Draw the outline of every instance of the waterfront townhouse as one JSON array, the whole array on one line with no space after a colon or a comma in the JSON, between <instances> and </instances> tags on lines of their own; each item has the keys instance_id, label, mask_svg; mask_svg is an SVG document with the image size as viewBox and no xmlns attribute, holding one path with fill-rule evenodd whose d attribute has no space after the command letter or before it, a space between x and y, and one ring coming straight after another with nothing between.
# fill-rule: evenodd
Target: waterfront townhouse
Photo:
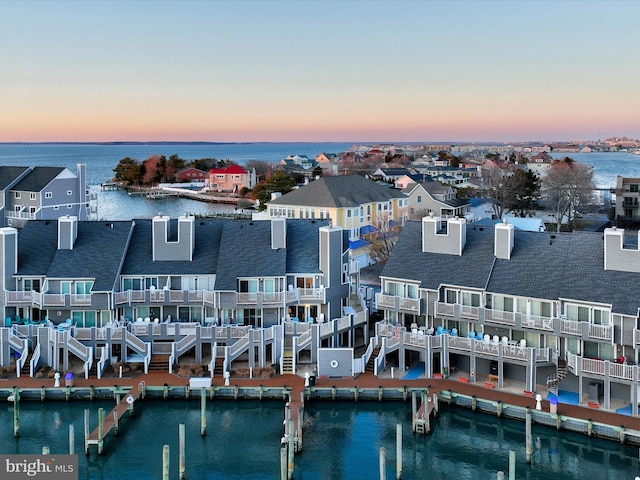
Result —
<instances>
[{"instance_id":1,"label":"waterfront townhouse","mask_svg":"<svg viewBox=\"0 0 640 480\"><path fill-rule=\"evenodd\" d=\"M150 219L115 222L80 222L74 217L64 217L56 221L31 221L21 231L8 227L0 229L0 250L2 257L0 300L4 321L4 341L0 345L0 363L7 366L10 352L18 352L32 375L39 363L67 369L70 354L85 362L85 372L101 370L114 361L141 361L148 369L152 355L162 355L160 365L170 369L180 356L192 350L200 363L205 355L222 368L251 348L257 349L259 358L249 355L251 363L280 363L287 346L291 370L304 349L310 350L314 361L320 345L340 345L353 342L354 316L348 316L338 325L333 321L343 317L349 304L350 286L347 232L330 225L328 220L297 220L245 221L158 216ZM359 327L366 330L366 316L359 315ZM29 338L29 345L41 345L32 350L19 339ZM305 334L304 342L296 342L291 338ZM244 339L231 353L225 349ZM99 359L102 367L93 364Z\"/></svg>"},{"instance_id":2,"label":"waterfront townhouse","mask_svg":"<svg viewBox=\"0 0 640 480\"><path fill-rule=\"evenodd\" d=\"M349 232L352 260L357 261L363 267L371 263L367 250L368 243L365 237L378 230L388 230L394 226L404 224L408 213L406 196L398 190L383 186L358 175L323 177L268 202L266 211L268 218L282 217L293 218L330 219L333 226L340 227Z\"/></svg>"},{"instance_id":3,"label":"waterfront townhouse","mask_svg":"<svg viewBox=\"0 0 640 480\"><path fill-rule=\"evenodd\" d=\"M0 172L4 195L4 224L11 226L22 227L26 221L37 219L52 220L62 216L71 215L83 220L89 219L92 209L91 202L92 198L86 183L86 168L84 164L78 164L76 174L64 167L27 167L26 171L18 172L15 167L3 167Z\"/></svg>"},{"instance_id":4,"label":"waterfront townhouse","mask_svg":"<svg viewBox=\"0 0 640 480\"><path fill-rule=\"evenodd\" d=\"M515 231L513 225L502 223L490 228L468 225L464 219L425 218L407 223L381 275L381 291L375 300L385 320L377 325L377 336L383 358L377 357L379 367L390 361L404 368L409 362L424 361L426 376L446 375L456 369L466 381L492 381L502 386L506 378L524 383L526 392L534 392L541 386L592 396L609 408L612 397L629 402L635 415L638 409L640 331L638 327L640 288L640 251L624 247L624 230L612 228L602 233L577 232L566 234Z\"/></svg>"}]
</instances>

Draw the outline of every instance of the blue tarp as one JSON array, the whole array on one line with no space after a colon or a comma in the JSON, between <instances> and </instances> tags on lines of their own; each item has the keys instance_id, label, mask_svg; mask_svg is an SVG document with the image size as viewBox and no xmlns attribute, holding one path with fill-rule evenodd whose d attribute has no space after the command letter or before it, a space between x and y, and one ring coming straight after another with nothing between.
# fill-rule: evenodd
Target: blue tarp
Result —
<instances>
[{"instance_id":1,"label":"blue tarp","mask_svg":"<svg viewBox=\"0 0 640 480\"><path fill-rule=\"evenodd\" d=\"M363 239L357 239L359 240L349 241L349 248L353 250L369 245L369 242Z\"/></svg>"}]
</instances>

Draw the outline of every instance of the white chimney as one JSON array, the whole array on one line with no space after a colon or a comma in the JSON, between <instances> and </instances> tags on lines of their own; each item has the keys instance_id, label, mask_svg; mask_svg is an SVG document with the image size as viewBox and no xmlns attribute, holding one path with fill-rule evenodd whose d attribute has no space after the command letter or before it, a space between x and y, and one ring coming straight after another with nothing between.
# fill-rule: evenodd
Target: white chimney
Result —
<instances>
[{"instance_id":1,"label":"white chimney","mask_svg":"<svg viewBox=\"0 0 640 480\"><path fill-rule=\"evenodd\" d=\"M58 249L63 250L73 250L74 244L77 238L78 220L76 216L66 216L58 218Z\"/></svg>"},{"instance_id":2,"label":"white chimney","mask_svg":"<svg viewBox=\"0 0 640 480\"><path fill-rule=\"evenodd\" d=\"M271 241L272 249L286 248L286 218L282 217L275 217L271 219Z\"/></svg>"},{"instance_id":3,"label":"white chimney","mask_svg":"<svg viewBox=\"0 0 640 480\"><path fill-rule=\"evenodd\" d=\"M167 216L155 216L152 221L152 252L154 261L191 261L195 247L195 218L192 216L182 216L177 219L177 239L169 239L169 226L170 218Z\"/></svg>"},{"instance_id":4,"label":"white chimney","mask_svg":"<svg viewBox=\"0 0 640 480\"><path fill-rule=\"evenodd\" d=\"M462 255L463 250L466 243L466 219L462 218L452 218L444 219L437 217L430 216L422 218L422 251L426 253L434 253L456 255Z\"/></svg>"},{"instance_id":5,"label":"white chimney","mask_svg":"<svg viewBox=\"0 0 640 480\"><path fill-rule=\"evenodd\" d=\"M514 235L515 229L513 224L509 224L505 218L503 222L504 223L495 225L494 246L494 255L500 259L510 259L511 253L514 246Z\"/></svg>"}]
</instances>

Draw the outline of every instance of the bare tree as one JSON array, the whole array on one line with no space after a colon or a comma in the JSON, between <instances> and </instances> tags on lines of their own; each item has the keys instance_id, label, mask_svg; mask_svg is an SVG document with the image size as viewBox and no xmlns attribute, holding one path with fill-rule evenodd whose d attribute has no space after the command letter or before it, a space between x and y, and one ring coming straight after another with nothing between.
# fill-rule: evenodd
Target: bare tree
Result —
<instances>
[{"instance_id":1,"label":"bare tree","mask_svg":"<svg viewBox=\"0 0 640 480\"><path fill-rule=\"evenodd\" d=\"M525 186L526 178L522 175L517 173L517 167L510 163L498 164L491 163L491 166L483 167L482 172L482 193L483 197L489 199L492 205L493 212L496 218L501 218L505 212L510 210L515 203L520 193L525 190Z\"/></svg>"},{"instance_id":2,"label":"bare tree","mask_svg":"<svg viewBox=\"0 0 640 480\"><path fill-rule=\"evenodd\" d=\"M577 162L567 156L562 160L557 160L553 162L549 171L542 180L542 184L546 202L552 209L552 216L556 225L556 231L560 232L561 226L565 217L568 224L573 225L575 212L578 207L588 202L595 187L593 181L593 173L591 167Z\"/></svg>"},{"instance_id":3,"label":"bare tree","mask_svg":"<svg viewBox=\"0 0 640 480\"><path fill-rule=\"evenodd\" d=\"M396 224L395 226L390 220L387 213L376 222L375 228L377 230L366 236L370 244L369 247L369 256L377 262L381 261L385 262L389 258L391 251L397 240L401 227Z\"/></svg>"}]
</instances>

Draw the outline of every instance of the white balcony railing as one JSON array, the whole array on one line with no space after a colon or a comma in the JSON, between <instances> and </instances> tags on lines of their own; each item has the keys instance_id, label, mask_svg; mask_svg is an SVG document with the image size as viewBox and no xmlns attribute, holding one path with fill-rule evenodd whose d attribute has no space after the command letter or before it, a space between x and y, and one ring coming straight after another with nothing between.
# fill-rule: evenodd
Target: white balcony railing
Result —
<instances>
[{"instance_id":1,"label":"white balcony railing","mask_svg":"<svg viewBox=\"0 0 640 480\"><path fill-rule=\"evenodd\" d=\"M508 325L515 326L515 316L514 312L495 310L488 308L485 311L485 321L488 322L495 323L503 325Z\"/></svg>"},{"instance_id":2,"label":"white balcony railing","mask_svg":"<svg viewBox=\"0 0 640 480\"><path fill-rule=\"evenodd\" d=\"M553 319L549 317L538 316L534 315L527 315L523 314L521 320L521 324L523 328L526 328L543 331L553 331Z\"/></svg>"}]
</instances>

